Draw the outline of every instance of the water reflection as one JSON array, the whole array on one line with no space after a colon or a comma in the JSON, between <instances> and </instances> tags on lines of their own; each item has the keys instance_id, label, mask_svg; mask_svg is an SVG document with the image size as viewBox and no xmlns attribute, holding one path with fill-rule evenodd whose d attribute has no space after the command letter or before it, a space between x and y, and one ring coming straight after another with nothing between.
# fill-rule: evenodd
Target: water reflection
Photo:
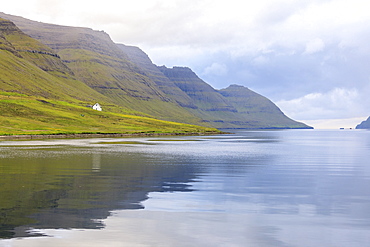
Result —
<instances>
[{"instance_id":1,"label":"water reflection","mask_svg":"<svg viewBox=\"0 0 370 247\"><path fill-rule=\"evenodd\" d=\"M27 230L35 228L31 233L58 236L65 241L70 235L69 245L92 239L86 243L90 246L113 245L120 243L124 246L255 246L363 246L370 241L370 168L368 164L370 132L276 131L247 131L230 135L203 137L186 137L135 139L74 140L51 142L19 142L17 146L0 143L0 202L1 238L11 238L28 235ZM55 244L56 238L37 240L38 246L49 246ZM65 229L86 229L83 232Z\"/></svg>"},{"instance_id":2,"label":"water reflection","mask_svg":"<svg viewBox=\"0 0 370 247\"><path fill-rule=\"evenodd\" d=\"M93 154L92 169L95 172L99 172L101 168L101 154L99 153L95 154Z\"/></svg>"},{"instance_id":3,"label":"water reflection","mask_svg":"<svg viewBox=\"0 0 370 247\"><path fill-rule=\"evenodd\" d=\"M154 191L161 192L190 191L189 182L195 180L200 168L189 165L172 165L164 163L153 163L153 159L149 156L131 152L127 153L107 148L90 148L58 146L52 147L25 147L13 148L7 147L1 149L0 182L0 220L1 224L0 233L1 238L21 237L29 235L24 231L25 226L37 228L62 228L66 229L75 228L100 228L104 226L100 223L91 219L104 219L109 215L111 210L122 209L140 209L144 207L140 203L148 198L148 193Z\"/></svg>"}]
</instances>

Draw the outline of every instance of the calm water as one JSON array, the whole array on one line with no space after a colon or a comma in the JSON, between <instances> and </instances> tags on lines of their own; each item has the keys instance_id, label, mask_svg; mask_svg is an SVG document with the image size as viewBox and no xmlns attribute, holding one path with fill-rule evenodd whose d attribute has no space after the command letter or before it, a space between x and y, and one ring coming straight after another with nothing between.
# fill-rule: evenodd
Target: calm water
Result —
<instances>
[{"instance_id":1,"label":"calm water","mask_svg":"<svg viewBox=\"0 0 370 247\"><path fill-rule=\"evenodd\" d=\"M241 131L231 135L192 137L183 137L63 140L0 142L0 246L210 246L336 246L370 246L370 131L285 130L281 131Z\"/></svg>"}]
</instances>

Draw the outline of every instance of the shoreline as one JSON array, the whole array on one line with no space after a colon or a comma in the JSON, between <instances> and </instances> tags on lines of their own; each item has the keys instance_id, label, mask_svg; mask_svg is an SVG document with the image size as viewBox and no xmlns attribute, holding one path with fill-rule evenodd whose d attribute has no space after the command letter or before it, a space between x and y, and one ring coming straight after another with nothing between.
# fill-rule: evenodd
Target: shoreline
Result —
<instances>
[{"instance_id":1,"label":"shoreline","mask_svg":"<svg viewBox=\"0 0 370 247\"><path fill-rule=\"evenodd\" d=\"M53 139L69 139L92 138L103 138L108 137L112 138L125 137L134 137L169 136L200 136L209 135L224 134L228 134L225 132L219 131L221 132L200 132L178 133L91 133L69 134L38 134L34 135L30 134L20 135L0 135L0 141L15 140L32 140Z\"/></svg>"}]
</instances>

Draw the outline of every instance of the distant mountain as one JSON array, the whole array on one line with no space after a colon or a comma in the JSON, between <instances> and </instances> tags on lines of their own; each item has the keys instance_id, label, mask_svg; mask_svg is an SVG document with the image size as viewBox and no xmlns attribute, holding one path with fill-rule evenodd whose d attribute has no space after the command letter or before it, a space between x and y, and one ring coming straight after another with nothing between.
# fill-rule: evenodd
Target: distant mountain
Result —
<instances>
[{"instance_id":1,"label":"distant mountain","mask_svg":"<svg viewBox=\"0 0 370 247\"><path fill-rule=\"evenodd\" d=\"M118 45L128 56L130 60L142 68L147 76L151 78L161 89L170 98L174 100L183 107L187 108L191 112L196 116L202 118L205 123L209 123L213 126L219 128L311 128L303 123L296 122L285 116L278 107L266 98L244 87L235 85L223 90L216 90L202 80L189 68L180 67L168 68L164 66L157 66L153 64L147 55L139 48L130 46Z\"/></svg>"},{"instance_id":2,"label":"distant mountain","mask_svg":"<svg viewBox=\"0 0 370 247\"><path fill-rule=\"evenodd\" d=\"M356 129L370 129L370 117L365 121L361 122L360 124L356 126Z\"/></svg>"},{"instance_id":3,"label":"distant mountain","mask_svg":"<svg viewBox=\"0 0 370 247\"><path fill-rule=\"evenodd\" d=\"M26 79L22 74L22 84L9 83L10 79L3 81L5 91L11 91L61 99L68 97L75 99L99 101L117 110L116 105L126 112L131 112L136 115L149 116L164 120L220 128L311 128L307 125L292 120L287 117L269 100L243 87L238 88L234 86L218 91L202 80L189 68L177 67L171 68L155 66L143 51L136 47L115 44L105 32L97 31L87 28L61 26L32 21L24 18L0 13L0 17L14 22L17 26L13 25L23 36L17 40L12 40L12 35L2 39L10 22L2 24L4 30L0 39L0 47L18 57L26 60L45 72L43 75L56 77L64 83L56 81L51 78L43 82L30 76ZM19 73L19 70L12 70L8 73ZM239 88L241 92L233 92Z\"/></svg>"},{"instance_id":4,"label":"distant mountain","mask_svg":"<svg viewBox=\"0 0 370 247\"><path fill-rule=\"evenodd\" d=\"M158 68L183 91L191 98L197 107L194 109L189 109L194 115L199 116L214 127L221 128L271 129L282 128L311 128L303 123L297 122L286 117L276 105L266 98L242 86L233 85L225 89L220 90L216 90L202 80L189 68L175 67L171 69L162 66Z\"/></svg>"},{"instance_id":5,"label":"distant mountain","mask_svg":"<svg viewBox=\"0 0 370 247\"><path fill-rule=\"evenodd\" d=\"M236 85L232 85L227 88L219 91L227 100L237 111L241 115L245 116L244 120L240 122L233 123L237 126L247 126L250 128L279 129L290 128L309 128L304 124L293 120L289 118L271 101L265 97L260 95L245 87Z\"/></svg>"}]
</instances>

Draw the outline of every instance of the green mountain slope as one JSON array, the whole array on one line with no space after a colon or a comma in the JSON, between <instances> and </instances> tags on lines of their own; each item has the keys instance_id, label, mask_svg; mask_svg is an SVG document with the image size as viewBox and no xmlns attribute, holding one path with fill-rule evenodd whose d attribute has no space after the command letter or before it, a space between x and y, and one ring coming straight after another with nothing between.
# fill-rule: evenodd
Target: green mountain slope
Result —
<instances>
[{"instance_id":1,"label":"green mountain slope","mask_svg":"<svg viewBox=\"0 0 370 247\"><path fill-rule=\"evenodd\" d=\"M168 97L157 85L152 79L147 76L143 70L134 63L129 60L127 55L114 43L106 33L87 28L69 27L47 24L28 20L21 17L17 17L0 13L0 16L6 17L12 21L26 33L50 47L58 53L62 60L73 72L76 78L84 83L96 91L108 97L116 104L126 107L133 110L143 112L160 119L195 124L202 124L201 118L195 116L182 107L175 101Z\"/></svg>"},{"instance_id":2,"label":"green mountain slope","mask_svg":"<svg viewBox=\"0 0 370 247\"><path fill-rule=\"evenodd\" d=\"M26 35L11 22L0 18L0 124L1 128L0 135L17 134L48 134L71 133L135 133L148 132L163 133L186 132L206 132L214 130L201 127L158 120L153 118L148 115L119 106L114 104L114 101L98 92L77 79L73 72L68 68L54 51L40 42ZM87 106L98 101L103 105L104 112L96 111Z\"/></svg>"}]
</instances>

